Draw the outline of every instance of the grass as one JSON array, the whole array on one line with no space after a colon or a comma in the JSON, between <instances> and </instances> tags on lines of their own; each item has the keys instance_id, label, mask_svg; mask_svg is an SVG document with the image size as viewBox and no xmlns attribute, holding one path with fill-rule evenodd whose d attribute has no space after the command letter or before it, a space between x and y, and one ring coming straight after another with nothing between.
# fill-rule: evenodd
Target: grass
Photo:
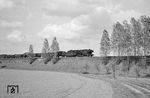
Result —
<instances>
[{"instance_id":1,"label":"grass","mask_svg":"<svg viewBox=\"0 0 150 98\"><path fill-rule=\"evenodd\" d=\"M129 61L127 61L127 57L65 57L57 59L46 60L46 64L45 61L38 59L32 59L32 60L27 58L21 59L1 59L0 68L18 69L35 70L42 70L53 71L70 72L75 73L79 73L100 74L104 74L108 73L112 74L113 72L112 68L112 64L115 65L115 75L124 76L135 77L136 75L135 67L134 63L136 62L136 65L141 65L137 63L139 63L141 58L139 57L133 58L135 57L129 57ZM138 73L142 77L144 77L149 78L150 74L150 66L147 66L147 69L143 69L141 66ZM86 67L88 64L88 68L85 69L85 65ZM127 62L129 62L129 66L128 64Z\"/></svg>"}]
</instances>

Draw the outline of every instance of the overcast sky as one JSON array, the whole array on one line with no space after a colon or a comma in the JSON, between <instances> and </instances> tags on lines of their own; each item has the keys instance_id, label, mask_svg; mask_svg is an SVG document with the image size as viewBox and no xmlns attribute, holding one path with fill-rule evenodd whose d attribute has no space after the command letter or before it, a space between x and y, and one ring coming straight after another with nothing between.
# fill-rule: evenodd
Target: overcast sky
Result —
<instances>
[{"instance_id":1,"label":"overcast sky","mask_svg":"<svg viewBox=\"0 0 150 98\"><path fill-rule=\"evenodd\" d=\"M95 55L99 55L100 40L103 29L107 29L109 33L111 32L113 23L117 21L122 21L126 19L128 20L132 16L138 19L142 15L146 15L150 16L150 0L0 0L0 53L12 53L10 54L18 53L22 53L28 51L29 44L33 44L34 50L36 52L41 52L43 41L44 38L48 38L50 46L54 36L56 36L60 46L60 50L64 50L66 51L72 49L93 49Z\"/></svg>"}]
</instances>

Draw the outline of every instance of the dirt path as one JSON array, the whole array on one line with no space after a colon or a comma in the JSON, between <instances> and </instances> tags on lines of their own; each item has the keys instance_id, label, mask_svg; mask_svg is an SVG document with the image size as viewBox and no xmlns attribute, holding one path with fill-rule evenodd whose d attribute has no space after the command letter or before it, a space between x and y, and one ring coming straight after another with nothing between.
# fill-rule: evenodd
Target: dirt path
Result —
<instances>
[{"instance_id":1,"label":"dirt path","mask_svg":"<svg viewBox=\"0 0 150 98\"><path fill-rule=\"evenodd\" d=\"M110 84L105 82L106 81L103 81L95 79L92 79L80 77L78 78L85 81L85 84L80 89L69 96L66 97L69 98L112 98L112 96L113 92Z\"/></svg>"},{"instance_id":2,"label":"dirt path","mask_svg":"<svg viewBox=\"0 0 150 98\"><path fill-rule=\"evenodd\" d=\"M8 98L112 98L113 91L109 83L105 83L105 81L103 81L96 79L92 79L80 76L75 74L67 73L50 72L38 71L17 70L0 69L0 98L3 97ZM7 94L6 90L7 86L8 85L19 85L19 93L17 94Z\"/></svg>"},{"instance_id":3,"label":"dirt path","mask_svg":"<svg viewBox=\"0 0 150 98\"><path fill-rule=\"evenodd\" d=\"M131 78L125 77L127 78L118 77L117 79L113 79L110 77L108 77L100 75L81 75L83 76L95 79L103 80L112 84L111 86L112 86L114 92L113 97L114 98L150 98L150 82L149 82L150 80L148 79L138 78L140 79Z\"/></svg>"},{"instance_id":4,"label":"dirt path","mask_svg":"<svg viewBox=\"0 0 150 98\"><path fill-rule=\"evenodd\" d=\"M143 97L141 98L150 98L150 88L148 88L149 85L150 87L150 83L148 86L146 85L144 85L140 83L135 82L131 81L133 82L129 81L123 81L122 84L123 85L127 87L133 91L137 93L142 95Z\"/></svg>"}]
</instances>

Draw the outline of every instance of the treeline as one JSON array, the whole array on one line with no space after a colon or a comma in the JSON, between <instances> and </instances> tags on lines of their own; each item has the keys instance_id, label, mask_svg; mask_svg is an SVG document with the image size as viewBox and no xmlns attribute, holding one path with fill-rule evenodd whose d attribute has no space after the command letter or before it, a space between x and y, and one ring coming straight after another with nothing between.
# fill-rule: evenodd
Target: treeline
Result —
<instances>
[{"instance_id":1,"label":"treeline","mask_svg":"<svg viewBox=\"0 0 150 98\"><path fill-rule=\"evenodd\" d=\"M130 20L130 21L125 20L121 23L119 22L115 22L117 23L113 24L113 29L111 34L110 36L106 29L105 31L104 29L102 36L100 44L101 44L100 51L101 49L101 54L104 56L108 56L112 51L115 55L120 56L143 56L150 55L150 17L148 16L142 16L138 19L135 19L133 16Z\"/></svg>"}]
</instances>

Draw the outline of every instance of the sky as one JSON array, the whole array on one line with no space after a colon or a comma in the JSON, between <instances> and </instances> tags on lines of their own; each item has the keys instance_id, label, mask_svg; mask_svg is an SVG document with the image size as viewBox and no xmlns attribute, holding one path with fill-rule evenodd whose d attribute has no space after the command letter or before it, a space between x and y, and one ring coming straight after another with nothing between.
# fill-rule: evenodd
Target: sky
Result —
<instances>
[{"instance_id":1,"label":"sky","mask_svg":"<svg viewBox=\"0 0 150 98\"><path fill-rule=\"evenodd\" d=\"M29 51L29 45L32 44L34 48L34 52L41 52L43 44L44 38L48 39L50 46L54 37L57 37L57 40L59 43L60 50L67 51L73 49L90 49L94 50L94 54L97 56L99 55L100 45L101 36L104 29L106 29L110 35L112 31L112 25L117 21L121 22L124 20L128 20L132 17L138 18L142 15L150 16L150 0L0 0L0 54L10 54L23 53Z\"/></svg>"}]
</instances>

